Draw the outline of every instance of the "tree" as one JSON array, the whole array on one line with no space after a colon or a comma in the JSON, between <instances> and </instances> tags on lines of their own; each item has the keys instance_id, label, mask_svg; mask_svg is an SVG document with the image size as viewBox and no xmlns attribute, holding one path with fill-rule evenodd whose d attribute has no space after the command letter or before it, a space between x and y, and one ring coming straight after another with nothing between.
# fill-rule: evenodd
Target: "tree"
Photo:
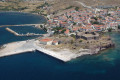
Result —
<instances>
[{"instance_id":1,"label":"tree","mask_svg":"<svg viewBox=\"0 0 120 80\"><path fill-rule=\"evenodd\" d=\"M43 28L43 25L40 25L41 28Z\"/></svg>"},{"instance_id":2,"label":"tree","mask_svg":"<svg viewBox=\"0 0 120 80\"><path fill-rule=\"evenodd\" d=\"M120 29L120 25L118 25L118 29Z\"/></svg>"},{"instance_id":3,"label":"tree","mask_svg":"<svg viewBox=\"0 0 120 80\"><path fill-rule=\"evenodd\" d=\"M64 29L60 32L63 33L67 30L65 29Z\"/></svg>"},{"instance_id":4,"label":"tree","mask_svg":"<svg viewBox=\"0 0 120 80\"><path fill-rule=\"evenodd\" d=\"M75 43L73 42L75 41L71 40L71 44Z\"/></svg>"},{"instance_id":5,"label":"tree","mask_svg":"<svg viewBox=\"0 0 120 80\"><path fill-rule=\"evenodd\" d=\"M109 27L108 32L111 32L112 30L112 28L110 28Z\"/></svg>"},{"instance_id":6,"label":"tree","mask_svg":"<svg viewBox=\"0 0 120 80\"><path fill-rule=\"evenodd\" d=\"M72 34L71 33L71 37L72 37L76 39L76 35Z\"/></svg>"},{"instance_id":7,"label":"tree","mask_svg":"<svg viewBox=\"0 0 120 80\"><path fill-rule=\"evenodd\" d=\"M73 24L74 25L76 25L75 21Z\"/></svg>"},{"instance_id":8,"label":"tree","mask_svg":"<svg viewBox=\"0 0 120 80\"><path fill-rule=\"evenodd\" d=\"M79 7L75 7L75 10L78 11L79 9Z\"/></svg>"},{"instance_id":9,"label":"tree","mask_svg":"<svg viewBox=\"0 0 120 80\"><path fill-rule=\"evenodd\" d=\"M81 43L82 41L83 40L78 41Z\"/></svg>"}]
</instances>

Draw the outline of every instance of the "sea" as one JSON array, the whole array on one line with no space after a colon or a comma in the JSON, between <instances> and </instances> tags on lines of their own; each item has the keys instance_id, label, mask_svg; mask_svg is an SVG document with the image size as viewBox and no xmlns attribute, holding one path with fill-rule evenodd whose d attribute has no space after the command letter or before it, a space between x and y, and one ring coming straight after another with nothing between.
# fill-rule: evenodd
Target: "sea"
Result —
<instances>
[{"instance_id":1,"label":"sea","mask_svg":"<svg viewBox=\"0 0 120 80\"><path fill-rule=\"evenodd\" d=\"M120 33L118 32L107 33L110 35L112 39L115 44L115 47L107 50L105 50L96 55L88 55L82 56L76 59L74 59L68 62L63 62L45 54L37 51L33 52L23 53L15 55L9 56L4 57L0 58L0 80L120 80ZM35 24L47 22L45 18L41 16L35 15L29 13L13 12L0 12L0 25L4 25L21 24ZM39 37L38 36L28 37L20 37L16 36L5 30L6 27L1 27L0 30L0 45L1 45L12 42L19 41L27 40L35 38ZM11 29L13 29L19 33L24 33L28 32L37 33L46 33L42 30L38 29L33 26L10 26Z\"/></svg>"}]
</instances>

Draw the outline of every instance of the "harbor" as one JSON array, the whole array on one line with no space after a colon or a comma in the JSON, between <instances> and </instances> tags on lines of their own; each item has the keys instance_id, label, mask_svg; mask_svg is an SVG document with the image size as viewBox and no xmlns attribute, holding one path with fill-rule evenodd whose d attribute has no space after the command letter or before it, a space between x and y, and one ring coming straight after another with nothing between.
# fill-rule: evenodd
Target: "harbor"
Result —
<instances>
[{"instance_id":1,"label":"harbor","mask_svg":"<svg viewBox=\"0 0 120 80\"><path fill-rule=\"evenodd\" d=\"M6 44L2 45L5 47L1 49L0 50L0 57L8 56L12 55L19 54L27 52L32 52L37 50L38 51L51 56L55 58L64 62L67 62L78 57L86 54L91 54L86 52L83 53L83 52L79 54L77 54L73 53L68 50L63 50L56 52L49 49L44 48L44 45L39 46L39 44L38 46L39 42L33 39L32 40L20 41Z\"/></svg>"}]
</instances>

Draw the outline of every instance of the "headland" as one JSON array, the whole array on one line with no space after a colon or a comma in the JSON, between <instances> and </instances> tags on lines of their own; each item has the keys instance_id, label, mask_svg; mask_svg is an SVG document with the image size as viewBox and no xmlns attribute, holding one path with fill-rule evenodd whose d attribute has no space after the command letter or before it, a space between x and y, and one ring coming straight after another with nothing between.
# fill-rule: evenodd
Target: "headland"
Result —
<instances>
[{"instance_id":1,"label":"headland","mask_svg":"<svg viewBox=\"0 0 120 80\"><path fill-rule=\"evenodd\" d=\"M35 27L41 28L47 32L47 34L42 34L46 36L41 37L34 40L25 41L21 42L17 42L13 43L12 44L12 45L16 45L20 43L21 43L21 46L19 46L15 48L9 50L9 47L11 44L6 44L6 46L0 50L1 52L2 50L1 54L5 54L4 53L6 54L1 56L4 56L9 55L13 53L14 54L20 53L28 51L33 51L37 50L52 56L63 61L69 61L74 58L87 54L91 54L89 55L100 53L98 52L115 46L111 39L109 35L106 35L103 33L107 32L116 31L120 28L119 24L120 24L120 15L117 14L120 12L120 8L110 10L108 9L102 9L94 8L90 6L88 6L83 3L79 2L83 7L84 5L84 9L80 9L79 7L70 7L61 11L61 13L57 12L49 13L43 16L47 19L47 22L41 25L39 24L32 24L30 25L35 25ZM40 34L25 34L21 35L9 28L7 28L5 29L17 36L21 36L42 35ZM40 5L40 9L44 10L48 10L51 8L46 1L42 7L42 9ZM42 13L38 12L37 12L38 15ZM25 24L22 26L27 25L29 24ZM23 50L22 47L25 47ZM8 25L8 27L10 26L12 25ZM9 52L4 52L7 51Z\"/></svg>"},{"instance_id":2,"label":"headland","mask_svg":"<svg viewBox=\"0 0 120 80\"><path fill-rule=\"evenodd\" d=\"M31 52L36 50L44 53L60 60L65 62L70 61L70 60L75 58L81 56L81 55L90 54L89 51L90 50L85 49L81 49L81 52L78 54L73 53L66 49L67 50L54 51L50 49L46 49L44 45L37 45L39 44L37 40L36 42L33 38L33 40L22 41L10 43L3 45L5 47L1 47L0 52L0 57L8 56L11 55L18 54L26 52Z\"/></svg>"}]
</instances>

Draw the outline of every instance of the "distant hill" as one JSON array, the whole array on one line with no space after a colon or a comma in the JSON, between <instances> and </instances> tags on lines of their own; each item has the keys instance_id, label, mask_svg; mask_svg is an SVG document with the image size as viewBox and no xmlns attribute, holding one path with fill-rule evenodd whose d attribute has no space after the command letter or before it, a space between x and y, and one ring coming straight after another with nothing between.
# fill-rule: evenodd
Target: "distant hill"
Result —
<instances>
[{"instance_id":1,"label":"distant hill","mask_svg":"<svg viewBox=\"0 0 120 80\"><path fill-rule=\"evenodd\" d=\"M81 2L87 5L88 6L94 7L99 6L120 6L120 0L53 0L51 1L55 3L51 6L55 9L53 10L58 10L68 8L71 6L77 6L81 8L83 8L83 6L78 2Z\"/></svg>"},{"instance_id":2,"label":"distant hill","mask_svg":"<svg viewBox=\"0 0 120 80\"><path fill-rule=\"evenodd\" d=\"M88 6L94 7L99 6L120 6L119 2L120 4L120 0L1 0L0 1L4 1L8 2L6 1L10 2L8 1L12 2L13 1L15 3L17 2L15 1L20 2L21 1L25 1L30 2L28 1L32 2L41 1L45 1L50 4L52 8L50 8L50 12L59 11L59 12L64 10L67 9L74 7L78 7L82 9L83 7L84 9L83 5L80 4L81 2L87 5ZM35 4L40 5L38 4L42 2L37 3L39 2L33 4L37 5ZM31 8L34 7L33 5Z\"/></svg>"},{"instance_id":3,"label":"distant hill","mask_svg":"<svg viewBox=\"0 0 120 80\"><path fill-rule=\"evenodd\" d=\"M65 2L67 6L67 4L72 4L73 2L73 5L75 1L79 1L84 3L90 6L94 6L107 5L111 5L116 6L116 5L120 6L120 0L53 0L62 4L63 3L64 4ZM77 4L77 3L76 2L76 4Z\"/></svg>"},{"instance_id":4,"label":"distant hill","mask_svg":"<svg viewBox=\"0 0 120 80\"><path fill-rule=\"evenodd\" d=\"M87 4L88 5L94 6L99 5L119 5L120 7L120 0L0 0L1 1L34 1L32 2L37 1L50 1L54 2L58 5L61 4L59 5L63 4L70 5L74 5L74 2L77 1L83 2ZM61 7L60 5L59 7ZM76 4L77 4L77 3L76 2Z\"/></svg>"}]
</instances>

